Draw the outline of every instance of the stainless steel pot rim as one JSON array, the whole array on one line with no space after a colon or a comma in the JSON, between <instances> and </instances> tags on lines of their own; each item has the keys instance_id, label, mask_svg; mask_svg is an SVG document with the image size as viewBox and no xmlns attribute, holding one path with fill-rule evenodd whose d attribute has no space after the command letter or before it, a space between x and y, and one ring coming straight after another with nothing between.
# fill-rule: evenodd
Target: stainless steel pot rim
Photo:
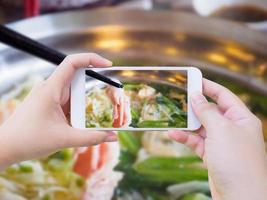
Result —
<instances>
[{"instance_id":1,"label":"stainless steel pot rim","mask_svg":"<svg viewBox=\"0 0 267 200\"><path fill-rule=\"evenodd\" d=\"M94 11L89 10L79 11L71 11L55 14L50 14L30 19L22 20L8 25L9 27L18 31L35 39L39 39L64 33L76 32L81 30L110 25L111 26L120 25L130 29L166 31L173 32L184 31L193 33L197 31L194 27L198 27L198 34L213 37L220 37L239 42L246 42L247 46L254 47L266 54L267 45L266 34L250 29L244 24L236 22L231 22L226 20L220 19L202 17L182 12L158 11L132 10L120 10L111 8L109 9L101 9ZM6 48L6 46L0 44L0 51ZM179 26L172 26L176 23L182 24Z\"/></svg>"},{"instance_id":2,"label":"stainless steel pot rim","mask_svg":"<svg viewBox=\"0 0 267 200\"><path fill-rule=\"evenodd\" d=\"M95 11L69 12L38 17L14 23L8 26L15 29L38 40L44 40L48 38L61 37L61 36L93 31L102 30L106 27L111 27L119 29L135 31L166 32L172 33L181 32L185 32L191 34L198 34L204 37L215 38L222 38L228 41L235 41L267 56L267 43L266 36L262 33L250 29L243 25L218 19L211 19L203 18L185 13L181 13L164 11L121 10L111 9L103 9ZM0 77L0 94L13 84L18 83L26 78L29 74L39 74L47 76L53 71L54 67L50 64L35 58L27 56L27 59L23 60L15 61L14 69L10 68L7 72L0 72L5 75ZM262 94L267 94L267 88L265 83L251 75L246 75L239 73L233 73L226 69L217 67L211 63L206 65L200 61L195 64L205 71L210 71L216 74L222 75L232 80L237 80L248 85L253 89L261 91ZM3 56L0 59L0 71L2 66L13 64L12 57L12 50L4 45L0 45L0 52ZM158 55L159 59L166 59L166 57ZM32 66L35 61L37 66ZM242 38L240 35L242 32Z\"/></svg>"}]
</instances>

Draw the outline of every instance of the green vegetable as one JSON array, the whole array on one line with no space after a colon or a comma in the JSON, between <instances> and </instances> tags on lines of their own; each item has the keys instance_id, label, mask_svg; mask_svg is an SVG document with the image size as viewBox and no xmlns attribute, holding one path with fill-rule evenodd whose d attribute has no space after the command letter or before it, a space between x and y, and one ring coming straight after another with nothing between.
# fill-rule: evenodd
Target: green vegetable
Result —
<instances>
[{"instance_id":1,"label":"green vegetable","mask_svg":"<svg viewBox=\"0 0 267 200\"><path fill-rule=\"evenodd\" d=\"M170 119L168 124L167 127L186 127L187 125L187 114L178 107L180 106L179 103L175 100L171 99L162 95L156 97L156 101L159 105L166 106L168 109Z\"/></svg>"},{"instance_id":2,"label":"green vegetable","mask_svg":"<svg viewBox=\"0 0 267 200\"><path fill-rule=\"evenodd\" d=\"M169 200L171 199L168 194L166 194L163 192L161 192L157 190L156 191L154 190L145 189L141 191L143 192L142 193L146 200Z\"/></svg>"},{"instance_id":3,"label":"green vegetable","mask_svg":"<svg viewBox=\"0 0 267 200\"><path fill-rule=\"evenodd\" d=\"M9 174L16 174L18 171L19 170L17 166L13 165L12 165L6 169L6 172Z\"/></svg>"},{"instance_id":4,"label":"green vegetable","mask_svg":"<svg viewBox=\"0 0 267 200\"><path fill-rule=\"evenodd\" d=\"M249 104L251 108L251 111L255 113L260 113L266 116L267 116L267 98L265 97L264 97L257 95L252 95L250 101L249 99Z\"/></svg>"},{"instance_id":5,"label":"green vegetable","mask_svg":"<svg viewBox=\"0 0 267 200\"><path fill-rule=\"evenodd\" d=\"M134 162L135 162L136 156L132 154L128 151L122 150L120 153L119 161L120 159L120 161L114 169L116 170L114 171L119 171L124 172L125 176L123 178L119 183L118 189L122 191L128 191L132 188L139 188L146 187L150 184L151 185L146 179L145 177L137 173L132 167Z\"/></svg>"},{"instance_id":6,"label":"green vegetable","mask_svg":"<svg viewBox=\"0 0 267 200\"><path fill-rule=\"evenodd\" d=\"M19 100L22 100L27 96L31 89L30 87L24 87L15 98Z\"/></svg>"},{"instance_id":7,"label":"green vegetable","mask_svg":"<svg viewBox=\"0 0 267 200\"><path fill-rule=\"evenodd\" d=\"M132 121L130 125L132 127L137 127L137 125L139 121L140 115L140 111L136 108L131 108L131 111Z\"/></svg>"},{"instance_id":8,"label":"green vegetable","mask_svg":"<svg viewBox=\"0 0 267 200\"><path fill-rule=\"evenodd\" d=\"M257 113L264 114L262 115L267 116L267 110L266 95L262 95L254 91L250 90L247 89L249 88L240 87L240 85L236 84L234 84L231 82L224 80L220 79L216 79L215 81L223 85L235 93L239 95L245 95L249 96L248 104L251 109L252 112Z\"/></svg>"},{"instance_id":9,"label":"green vegetable","mask_svg":"<svg viewBox=\"0 0 267 200\"><path fill-rule=\"evenodd\" d=\"M133 132L121 131L118 134L118 138L122 149L126 150L135 155L137 154L141 146L139 139L135 136Z\"/></svg>"},{"instance_id":10,"label":"green vegetable","mask_svg":"<svg viewBox=\"0 0 267 200\"><path fill-rule=\"evenodd\" d=\"M176 170L179 168L187 168L194 167L195 164L199 164L201 163L201 159L198 157L194 156L190 156L188 157L151 157L143 161L136 164L138 166L136 166L139 170L144 171L147 169L153 169L172 170Z\"/></svg>"},{"instance_id":11,"label":"green vegetable","mask_svg":"<svg viewBox=\"0 0 267 200\"><path fill-rule=\"evenodd\" d=\"M59 151L50 156L49 159L57 159L61 160L66 161L72 160L73 156L73 149L66 149Z\"/></svg>"},{"instance_id":12,"label":"green vegetable","mask_svg":"<svg viewBox=\"0 0 267 200\"><path fill-rule=\"evenodd\" d=\"M185 195L180 199L183 200L211 200L211 198L201 193L197 193L193 194L189 194Z\"/></svg>"},{"instance_id":13,"label":"green vegetable","mask_svg":"<svg viewBox=\"0 0 267 200\"><path fill-rule=\"evenodd\" d=\"M169 184L179 183L188 181L197 180L208 180L208 175L207 170L203 169L194 169L182 168L174 170L167 170L169 171L163 170L157 170L153 169L141 170L137 167L135 168L138 173L145 176L146 177L148 181L156 183Z\"/></svg>"},{"instance_id":14,"label":"green vegetable","mask_svg":"<svg viewBox=\"0 0 267 200\"><path fill-rule=\"evenodd\" d=\"M164 120L144 120L146 121L139 122L137 125L138 128L168 128L169 126L169 125L168 121Z\"/></svg>"},{"instance_id":15,"label":"green vegetable","mask_svg":"<svg viewBox=\"0 0 267 200\"><path fill-rule=\"evenodd\" d=\"M19 166L19 170L24 173L32 173L33 171L33 170L32 166L28 164L20 163Z\"/></svg>"},{"instance_id":16,"label":"green vegetable","mask_svg":"<svg viewBox=\"0 0 267 200\"><path fill-rule=\"evenodd\" d=\"M172 120L171 121L161 120L145 120L141 122L140 121L137 125L138 128L161 128L178 127L185 127L186 125L185 119L181 119L180 117L175 117L177 118L172 118Z\"/></svg>"},{"instance_id":17,"label":"green vegetable","mask_svg":"<svg viewBox=\"0 0 267 200\"><path fill-rule=\"evenodd\" d=\"M56 173L67 171L71 170L73 165L74 160L73 159L73 153L74 155L73 149L65 149L55 153L43 161L45 161L44 164L46 165L44 165L47 169Z\"/></svg>"},{"instance_id":18,"label":"green vegetable","mask_svg":"<svg viewBox=\"0 0 267 200\"><path fill-rule=\"evenodd\" d=\"M47 194L41 199L44 200L50 200L51 199L49 195Z\"/></svg>"},{"instance_id":19,"label":"green vegetable","mask_svg":"<svg viewBox=\"0 0 267 200\"><path fill-rule=\"evenodd\" d=\"M173 183L177 183L195 180L208 180L208 174L206 169L205 169L195 164L201 161L197 158L191 157L185 158L187 157L181 158L163 158L157 157L159 158L149 158L145 160L134 165L134 169L140 174L146 177L149 181L161 183L166 183L170 184Z\"/></svg>"},{"instance_id":20,"label":"green vegetable","mask_svg":"<svg viewBox=\"0 0 267 200\"><path fill-rule=\"evenodd\" d=\"M208 181L194 181L196 180L192 181L171 185L167 187L167 190L170 195L175 198L179 198L187 194L197 193L210 194L210 190L209 186Z\"/></svg>"},{"instance_id":21,"label":"green vegetable","mask_svg":"<svg viewBox=\"0 0 267 200\"><path fill-rule=\"evenodd\" d=\"M73 172L69 173L69 177L67 177L71 180L74 180L77 187L81 188L85 185L85 181L84 178L79 175L75 173L71 173Z\"/></svg>"},{"instance_id":22,"label":"green vegetable","mask_svg":"<svg viewBox=\"0 0 267 200\"><path fill-rule=\"evenodd\" d=\"M181 115L185 115L185 113L181 110L179 108L175 103L174 101L162 95L161 96L157 96L156 98L156 102L160 104L166 105L171 111L173 113L175 113Z\"/></svg>"},{"instance_id":23,"label":"green vegetable","mask_svg":"<svg viewBox=\"0 0 267 200\"><path fill-rule=\"evenodd\" d=\"M85 180L81 177L77 177L76 181L76 185L79 187L83 187L85 183Z\"/></svg>"},{"instance_id":24,"label":"green vegetable","mask_svg":"<svg viewBox=\"0 0 267 200\"><path fill-rule=\"evenodd\" d=\"M123 84L124 91L125 90L137 90L141 89L144 85L145 84L140 84L130 83L127 83Z\"/></svg>"}]
</instances>

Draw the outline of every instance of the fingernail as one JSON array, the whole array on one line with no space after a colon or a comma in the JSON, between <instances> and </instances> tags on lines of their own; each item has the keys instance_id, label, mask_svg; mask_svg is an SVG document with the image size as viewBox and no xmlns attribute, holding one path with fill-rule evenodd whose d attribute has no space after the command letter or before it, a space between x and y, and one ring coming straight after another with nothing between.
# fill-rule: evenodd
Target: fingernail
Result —
<instances>
[{"instance_id":1,"label":"fingernail","mask_svg":"<svg viewBox=\"0 0 267 200\"><path fill-rule=\"evenodd\" d=\"M199 92L197 92L191 95L191 97L192 103L196 105L199 104L201 104L207 102L206 98Z\"/></svg>"},{"instance_id":2,"label":"fingernail","mask_svg":"<svg viewBox=\"0 0 267 200\"><path fill-rule=\"evenodd\" d=\"M105 58L104 59L105 61L107 66L112 66L113 63L111 63L113 62Z\"/></svg>"},{"instance_id":3,"label":"fingernail","mask_svg":"<svg viewBox=\"0 0 267 200\"><path fill-rule=\"evenodd\" d=\"M113 132L109 132L106 138L105 139L106 142L112 142L117 141L117 135Z\"/></svg>"}]
</instances>

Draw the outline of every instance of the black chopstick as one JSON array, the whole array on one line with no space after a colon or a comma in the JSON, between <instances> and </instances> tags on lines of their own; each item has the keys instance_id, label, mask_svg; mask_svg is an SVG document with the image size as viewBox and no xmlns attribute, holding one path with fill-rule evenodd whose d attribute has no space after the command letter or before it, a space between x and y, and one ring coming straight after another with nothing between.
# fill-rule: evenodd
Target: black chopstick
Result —
<instances>
[{"instance_id":1,"label":"black chopstick","mask_svg":"<svg viewBox=\"0 0 267 200\"><path fill-rule=\"evenodd\" d=\"M60 52L42 44L34 40L15 31L3 25L0 25L0 40L1 42L18 49L45 60L57 65L58 65L63 61L66 56L66 55ZM101 81L118 88L123 88L123 85L119 83L113 81L107 77L104 76L92 70L86 70L86 75Z\"/></svg>"}]
</instances>

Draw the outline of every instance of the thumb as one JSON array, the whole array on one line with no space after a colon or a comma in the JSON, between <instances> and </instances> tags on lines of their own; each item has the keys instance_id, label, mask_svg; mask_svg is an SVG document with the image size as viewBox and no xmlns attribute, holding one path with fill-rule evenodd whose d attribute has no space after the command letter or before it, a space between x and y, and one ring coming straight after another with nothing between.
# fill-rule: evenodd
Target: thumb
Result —
<instances>
[{"instance_id":1,"label":"thumb","mask_svg":"<svg viewBox=\"0 0 267 200\"><path fill-rule=\"evenodd\" d=\"M221 114L218 108L215 104L208 102L206 98L200 93L196 93L191 96L191 101L193 110L196 116L200 121L202 125L203 125L205 129L210 129L217 128L218 123L223 122L221 121L225 120L223 116Z\"/></svg>"},{"instance_id":2,"label":"thumb","mask_svg":"<svg viewBox=\"0 0 267 200\"><path fill-rule=\"evenodd\" d=\"M115 132L111 131L93 131L77 129L71 127L70 129L69 127L69 136L66 142L66 145L69 147L76 147L91 146L99 144L105 142L112 142L117 141L117 136Z\"/></svg>"}]
</instances>

